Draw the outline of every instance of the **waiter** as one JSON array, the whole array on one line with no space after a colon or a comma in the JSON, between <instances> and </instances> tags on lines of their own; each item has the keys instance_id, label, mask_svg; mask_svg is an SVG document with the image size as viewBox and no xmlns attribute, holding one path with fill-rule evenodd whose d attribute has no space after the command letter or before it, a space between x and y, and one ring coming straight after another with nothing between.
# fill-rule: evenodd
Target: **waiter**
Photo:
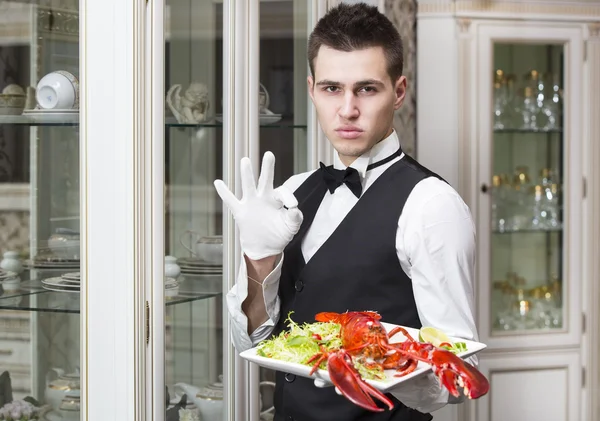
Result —
<instances>
[{"instance_id":1,"label":"waiter","mask_svg":"<svg viewBox=\"0 0 600 421\"><path fill-rule=\"evenodd\" d=\"M238 228L243 256L236 284L226 296L232 323L234 347L240 352L285 329L284 322L290 310L296 323L313 322L316 313L374 310L379 312L385 322L418 328L424 325L433 326L453 336L477 341L473 312L474 302L472 281L475 256L475 229L469 209L455 190L439 177L402 152L398 135L393 128L393 113L400 108L405 97L407 82L403 74L403 50L400 36L391 22L374 7L361 3L353 5L341 4L331 10L318 22L309 38L308 57L311 73L308 79L308 89L324 133L336 151L333 165L293 176L277 189L272 189L275 157L269 151L264 155L257 185L248 158L242 158L240 167L243 196L239 201L219 179L214 182L217 191L234 216ZM420 421L433 419L429 413L442 407L452 398L433 374L405 382L389 395L396 405L392 411L370 412L352 403L322 382L277 371L275 399L275 421L385 420Z\"/></svg>"}]
</instances>

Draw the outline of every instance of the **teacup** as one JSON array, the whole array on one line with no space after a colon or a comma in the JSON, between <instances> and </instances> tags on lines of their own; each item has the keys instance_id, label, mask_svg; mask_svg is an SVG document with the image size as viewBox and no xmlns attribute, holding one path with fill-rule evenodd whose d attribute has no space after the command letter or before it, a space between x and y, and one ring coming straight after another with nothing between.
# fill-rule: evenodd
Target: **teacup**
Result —
<instances>
[{"instance_id":1,"label":"teacup","mask_svg":"<svg viewBox=\"0 0 600 421\"><path fill-rule=\"evenodd\" d=\"M59 70L45 75L39 82L36 89L36 100L40 108L45 109L61 110L68 109L75 109L79 107L79 83L76 77L70 73L66 71Z\"/></svg>"},{"instance_id":2,"label":"teacup","mask_svg":"<svg viewBox=\"0 0 600 421\"><path fill-rule=\"evenodd\" d=\"M275 409L273 405L267 408L268 409L261 410L260 415L261 419L267 418L267 414L268 415L274 414ZM265 386L273 388L273 393L274 395L275 387L275 383L270 381L262 381L259 383L259 387L261 387ZM260 393L261 401L261 408L265 406L264 402L262 402L263 398L264 398L264 394ZM271 395L271 401L275 398Z\"/></svg>"},{"instance_id":3,"label":"teacup","mask_svg":"<svg viewBox=\"0 0 600 421\"><path fill-rule=\"evenodd\" d=\"M222 263L223 257L223 241L222 236L203 236L197 232L188 230L183 233L180 238L180 243L189 251L194 255L206 262L214 264L218 264ZM189 234L196 238L193 249L189 247L184 243L183 238L187 234Z\"/></svg>"}]
</instances>

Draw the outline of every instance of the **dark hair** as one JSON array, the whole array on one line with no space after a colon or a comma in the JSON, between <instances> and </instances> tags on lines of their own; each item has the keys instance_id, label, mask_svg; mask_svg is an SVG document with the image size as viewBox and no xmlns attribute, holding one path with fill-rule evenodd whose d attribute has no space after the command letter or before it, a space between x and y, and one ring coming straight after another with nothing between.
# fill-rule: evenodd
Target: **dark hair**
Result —
<instances>
[{"instance_id":1,"label":"dark hair","mask_svg":"<svg viewBox=\"0 0 600 421\"><path fill-rule=\"evenodd\" d=\"M352 4L341 4L329 10L317 23L308 40L308 59L311 72L314 77L314 61L322 44L336 50L348 52L373 47L382 47L387 61L387 67L388 73L394 83L402 75L403 67L403 47L401 38L399 33L391 21L378 11L377 7L368 5L364 3Z\"/></svg>"}]
</instances>

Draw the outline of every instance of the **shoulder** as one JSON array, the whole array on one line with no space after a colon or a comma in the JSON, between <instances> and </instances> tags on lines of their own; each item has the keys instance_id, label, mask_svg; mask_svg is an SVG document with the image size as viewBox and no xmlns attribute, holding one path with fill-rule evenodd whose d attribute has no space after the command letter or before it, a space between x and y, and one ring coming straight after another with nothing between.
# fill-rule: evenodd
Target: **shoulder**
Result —
<instances>
[{"instance_id":1,"label":"shoulder","mask_svg":"<svg viewBox=\"0 0 600 421\"><path fill-rule=\"evenodd\" d=\"M432 176L419 181L415 186L407 199L404 209L411 218L419 218L421 222L420 226L427 226L442 222L455 222L459 220L470 219L472 218L470 210L460 195L451 185L440 179Z\"/></svg>"},{"instance_id":2,"label":"shoulder","mask_svg":"<svg viewBox=\"0 0 600 421\"><path fill-rule=\"evenodd\" d=\"M283 183L283 187L284 187L292 192L294 192L317 170L309 171L294 175L289 178Z\"/></svg>"}]
</instances>

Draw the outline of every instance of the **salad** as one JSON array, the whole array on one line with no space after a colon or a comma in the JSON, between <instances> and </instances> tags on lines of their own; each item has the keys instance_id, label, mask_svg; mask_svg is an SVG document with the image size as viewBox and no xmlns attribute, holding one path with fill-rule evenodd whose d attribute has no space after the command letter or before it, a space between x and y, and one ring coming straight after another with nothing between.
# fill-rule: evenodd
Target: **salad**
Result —
<instances>
[{"instance_id":1,"label":"salad","mask_svg":"<svg viewBox=\"0 0 600 421\"><path fill-rule=\"evenodd\" d=\"M333 322L318 322L298 324L291 319L291 312L286 319L288 330L282 332L276 337L263 341L257 345L257 355L289 362L303 364L312 367L314 363L308 361L314 356L322 351L331 352L339 350L342 346L340 334L341 325ZM381 367L358 357L353 357L354 366L364 379L380 380L385 378L385 374ZM319 369L328 369L326 360L320 364Z\"/></svg>"},{"instance_id":2,"label":"salad","mask_svg":"<svg viewBox=\"0 0 600 421\"><path fill-rule=\"evenodd\" d=\"M291 319L292 312L290 312L285 322L289 328L274 337L260 342L256 348L257 355L282 361L306 365L312 367L315 360L310 360L316 355L322 352L333 352L338 350L343 346L340 335L341 325L333 322L318 322L298 324ZM419 332L419 341L423 343L430 343L435 346L457 354L467 350L466 343L462 342L452 342L441 330L431 327L422 327ZM385 379L385 373L381 366L361 356L352 356L353 363L363 379L380 380ZM319 369L327 369L327 360L320 363Z\"/></svg>"}]
</instances>

